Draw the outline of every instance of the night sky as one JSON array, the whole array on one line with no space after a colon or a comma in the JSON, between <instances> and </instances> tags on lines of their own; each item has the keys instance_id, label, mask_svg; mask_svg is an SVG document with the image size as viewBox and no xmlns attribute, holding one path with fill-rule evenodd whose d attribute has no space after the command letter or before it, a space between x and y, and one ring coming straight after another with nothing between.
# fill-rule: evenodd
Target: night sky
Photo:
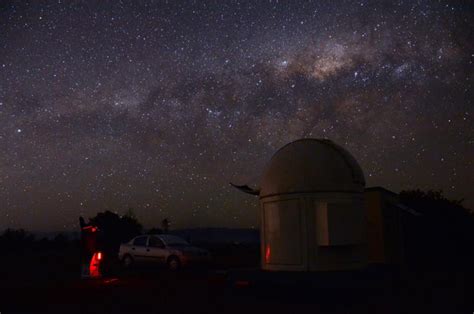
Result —
<instances>
[{"instance_id":1,"label":"night sky","mask_svg":"<svg viewBox=\"0 0 474 314\"><path fill-rule=\"evenodd\" d=\"M304 137L329 138L352 152L364 170L368 186L381 186L396 191L413 188L444 190L448 197L466 199L465 206L474 207L474 182L473 73L474 49L472 5L439 1L343 1L292 2L282 1L233 2L229 1L172 1L166 2L126 1L64 1L0 1L0 230L9 227L31 230L77 230L78 216L90 217L106 209L122 214L132 206L137 217L146 227L159 226L162 219L168 217L173 223L172 228L217 226L228 227L257 227L257 199L230 187L228 183L257 185L266 163L276 150L290 141Z\"/></svg>"}]
</instances>

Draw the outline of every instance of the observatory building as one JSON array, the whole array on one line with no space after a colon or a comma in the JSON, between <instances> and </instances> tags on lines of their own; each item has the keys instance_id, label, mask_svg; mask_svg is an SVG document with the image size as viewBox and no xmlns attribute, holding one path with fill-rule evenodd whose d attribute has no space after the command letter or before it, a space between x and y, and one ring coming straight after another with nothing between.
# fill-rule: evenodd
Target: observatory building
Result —
<instances>
[{"instance_id":1,"label":"observatory building","mask_svg":"<svg viewBox=\"0 0 474 314\"><path fill-rule=\"evenodd\" d=\"M347 151L329 140L319 139L301 139L288 144L276 152L269 163L263 175L259 190L253 190L245 186L236 186L245 192L258 195L260 200L262 269L266 270L279 271L318 271L356 269L367 265L367 223L364 196L365 179L361 168L353 156Z\"/></svg>"}]
</instances>

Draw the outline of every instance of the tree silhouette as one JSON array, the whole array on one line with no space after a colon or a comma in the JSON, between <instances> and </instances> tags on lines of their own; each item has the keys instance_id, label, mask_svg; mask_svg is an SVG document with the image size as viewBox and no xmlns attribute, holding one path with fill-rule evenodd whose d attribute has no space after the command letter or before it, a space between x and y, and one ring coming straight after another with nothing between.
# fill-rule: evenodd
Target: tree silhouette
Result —
<instances>
[{"instance_id":1,"label":"tree silhouette","mask_svg":"<svg viewBox=\"0 0 474 314\"><path fill-rule=\"evenodd\" d=\"M474 216L472 211L462 206L462 200L451 200L445 197L440 190L435 191L431 190L426 192L419 190L414 190L410 191L401 191L399 200L407 206L414 209L423 215L418 218L409 220L405 222L405 230L404 230L408 257L413 262L423 267L432 266L448 267L448 265L459 267L470 267L469 265L474 262Z\"/></svg>"},{"instance_id":2,"label":"tree silhouette","mask_svg":"<svg viewBox=\"0 0 474 314\"><path fill-rule=\"evenodd\" d=\"M103 247L103 250L112 252L114 254L118 251L120 244L129 240L135 236L141 234L142 230L142 226L134 216L132 211L130 208L126 215L121 216L110 211L100 212L94 217L90 219L90 223L98 227L99 229L99 241Z\"/></svg>"},{"instance_id":3,"label":"tree silhouette","mask_svg":"<svg viewBox=\"0 0 474 314\"><path fill-rule=\"evenodd\" d=\"M23 249L23 248L31 246L35 239L33 235L27 232L23 229L12 229L8 228L0 237L0 245L3 249L15 251Z\"/></svg>"},{"instance_id":4,"label":"tree silhouette","mask_svg":"<svg viewBox=\"0 0 474 314\"><path fill-rule=\"evenodd\" d=\"M153 227L155 228L151 228L147 233L148 234L163 234L163 230L160 228L159 228Z\"/></svg>"},{"instance_id":5,"label":"tree silhouette","mask_svg":"<svg viewBox=\"0 0 474 314\"><path fill-rule=\"evenodd\" d=\"M168 218L164 218L166 219L163 219L161 223L163 231L164 234L165 232L165 234L169 232L169 228L171 223L169 219Z\"/></svg>"},{"instance_id":6,"label":"tree silhouette","mask_svg":"<svg viewBox=\"0 0 474 314\"><path fill-rule=\"evenodd\" d=\"M54 237L53 241L59 245L63 245L68 242L69 239L68 238L65 234L61 233L59 233Z\"/></svg>"}]
</instances>

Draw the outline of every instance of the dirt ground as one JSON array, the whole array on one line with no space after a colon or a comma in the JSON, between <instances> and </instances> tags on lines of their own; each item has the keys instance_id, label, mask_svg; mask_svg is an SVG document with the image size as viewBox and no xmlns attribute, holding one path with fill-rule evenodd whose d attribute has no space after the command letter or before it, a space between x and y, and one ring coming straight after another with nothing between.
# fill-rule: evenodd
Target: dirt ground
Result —
<instances>
[{"instance_id":1,"label":"dirt ground","mask_svg":"<svg viewBox=\"0 0 474 314\"><path fill-rule=\"evenodd\" d=\"M176 273L154 267L136 268L130 271L120 270L101 279L81 280L77 255L73 250L67 254L63 251L56 252L8 256L2 258L0 284L0 314L13 313L238 313L437 313L473 313L472 296L468 287L471 283L472 274L456 270L444 271L434 270L391 272L384 270L344 273L301 274L269 273L258 271L258 260L251 254L239 260L230 258L235 252L223 252L223 258L209 268L182 270Z\"/></svg>"},{"instance_id":2,"label":"dirt ground","mask_svg":"<svg viewBox=\"0 0 474 314\"><path fill-rule=\"evenodd\" d=\"M438 281L426 283L423 278L411 278L405 282L391 278L378 278L374 281L355 281L339 277L331 281L330 276L322 278L320 282L312 281L291 280L291 277L275 282L267 278L259 278L258 272L251 271L241 276L238 271L232 276L228 271L212 270L190 270L173 273L163 270L138 270L115 276L92 280L75 279L28 282L3 283L1 289L1 313L20 313L43 312L68 313L235 313L249 312L272 313L412 313L469 313L468 300L462 278L454 286L441 277Z\"/></svg>"}]
</instances>

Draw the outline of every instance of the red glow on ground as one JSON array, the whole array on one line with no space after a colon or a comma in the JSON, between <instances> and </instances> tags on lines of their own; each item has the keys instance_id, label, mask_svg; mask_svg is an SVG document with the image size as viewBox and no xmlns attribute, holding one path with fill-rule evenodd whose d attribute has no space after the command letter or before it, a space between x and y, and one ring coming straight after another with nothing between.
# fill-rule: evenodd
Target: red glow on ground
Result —
<instances>
[{"instance_id":1,"label":"red glow on ground","mask_svg":"<svg viewBox=\"0 0 474 314\"><path fill-rule=\"evenodd\" d=\"M268 245L266 246L265 255L265 263L269 263L270 262L271 254L271 250L270 245Z\"/></svg>"},{"instance_id":2,"label":"red glow on ground","mask_svg":"<svg viewBox=\"0 0 474 314\"><path fill-rule=\"evenodd\" d=\"M108 284L116 282L120 279L117 278L110 278L112 279L108 279L103 282L106 284Z\"/></svg>"},{"instance_id":3,"label":"red glow on ground","mask_svg":"<svg viewBox=\"0 0 474 314\"><path fill-rule=\"evenodd\" d=\"M240 288L247 287L251 284L249 283L251 282L243 280L239 280L235 282L235 287Z\"/></svg>"}]
</instances>

